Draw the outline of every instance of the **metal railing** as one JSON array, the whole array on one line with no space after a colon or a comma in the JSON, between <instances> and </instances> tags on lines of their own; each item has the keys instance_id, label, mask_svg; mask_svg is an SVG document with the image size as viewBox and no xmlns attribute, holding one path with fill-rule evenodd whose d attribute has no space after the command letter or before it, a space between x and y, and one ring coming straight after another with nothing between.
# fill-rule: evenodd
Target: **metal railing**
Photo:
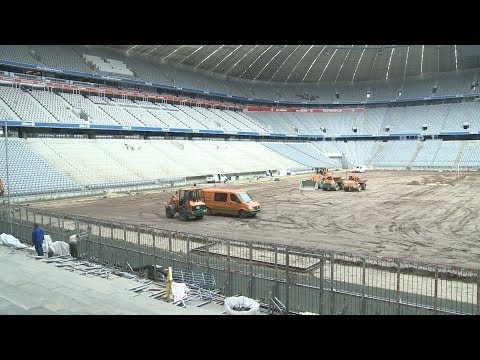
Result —
<instances>
[{"instance_id":1,"label":"metal railing","mask_svg":"<svg viewBox=\"0 0 480 360\"><path fill-rule=\"evenodd\" d=\"M6 207L0 207L0 232L10 232L10 224L14 236L26 243L30 242L33 222L38 222L54 241L68 241L69 236L77 233L90 234L77 244L80 257L99 263L135 272L138 276L146 276L148 265L170 266L174 269L210 273L214 275L217 285L225 296L240 294L256 299L262 303L269 304L273 299L281 303L288 313L348 314L480 314L480 269L474 269L421 263L390 258L372 257L265 243L237 241L92 218L66 215L22 206L12 207L11 225Z\"/></svg>"}]
</instances>

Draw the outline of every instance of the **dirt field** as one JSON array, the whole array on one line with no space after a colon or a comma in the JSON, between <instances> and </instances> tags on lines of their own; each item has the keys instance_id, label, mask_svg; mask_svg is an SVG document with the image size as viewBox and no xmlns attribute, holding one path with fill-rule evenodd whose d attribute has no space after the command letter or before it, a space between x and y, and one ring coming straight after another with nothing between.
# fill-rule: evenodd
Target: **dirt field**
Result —
<instances>
[{"instance_id":1,"label":"dirt field","mask_svg":"<svg viewBox=\"0 0 480 360\"><path fill-rule=\"evenodd\" d=\"M456 179L451 173L408 171L372 171L360 175L368 180L366 192L332 192L299 189L300 180L309 177L305 175L280 178L280 181L266 180L254 180L242 183L230 183L228 187L246 189L254 199L261 203L262 209L256 218L244 219L227 216L206 216L203 220L183 222L177 218L167 219L165 215L164 204L174 191L168 190L151 191L119 196L115 194L89 198L52 201L30 204L31 207L50 209L66 213L147 225L194 233L199 233L239 240L252 240L270 242L359 254L404 258L425 262L480 268L479 214L480 194L480 174L470 173L463 179Z\"/></svg>"}]
</instances>

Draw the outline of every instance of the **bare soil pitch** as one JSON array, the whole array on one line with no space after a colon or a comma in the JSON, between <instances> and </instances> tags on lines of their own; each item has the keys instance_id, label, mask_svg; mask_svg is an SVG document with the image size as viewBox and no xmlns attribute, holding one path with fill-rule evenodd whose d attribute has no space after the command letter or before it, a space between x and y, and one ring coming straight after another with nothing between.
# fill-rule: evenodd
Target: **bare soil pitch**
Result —
<instances>
[{"instance_id":1,"label":"bare soil pitch","mask_svg":"<svg viewBox=\"0 0 480 360\"><path fill-rule=\"evenodd\" d=\"M172 189L149 191L119 196L115 194L98 197L49 201L30 204L30 206L71 214L171 229L172 230L211 235L230 239L284 244L365 255L402 258L424 262L480 268L479 212L480 198L480 173L468 173L464 179L457 179L450 172L372 171L360 175L368 180L366 191L356 192L309 190L299 190L300 179L308 179L307 175L280 178L280 181L258 180L218 185L219 187L244 188L262 205L262 211L254 218L244 219L228 216L206 216L201 220L183 222L177 216L173 219L166 219L164 204L173 193Z\"/></svg>"}]
</instances>

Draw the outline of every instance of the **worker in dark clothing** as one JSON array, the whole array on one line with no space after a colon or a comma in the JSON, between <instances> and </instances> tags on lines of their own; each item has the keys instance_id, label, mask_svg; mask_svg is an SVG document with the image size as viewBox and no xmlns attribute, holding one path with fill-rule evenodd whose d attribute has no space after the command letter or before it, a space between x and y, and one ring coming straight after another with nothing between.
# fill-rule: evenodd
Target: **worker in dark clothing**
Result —
<instances>
[{"instance_id":1,"label":"worker in dark clothing","mask_svg":"<svg viewBox=\"0 0 480 360\"><path fill-rule=\"evenodd\" d=\"M69 237L69 241L70 255L75 258L78 258L78 242L79 238L78 234L74 234Z\"/></svg>"},{"instance_id":2,"label":"worker in dark clothing","mask_svg":"<svg viewBox=\"0 0 480 360\"><path fill-rule=\"evenodd\" d=\"M0 177L0 196L2 196L3 198L4 194L4 187L2 179Z\"/></svg>"},{"instance_id":3,"label":"worker in dark clothing","mask_svg":"<svg viewBox=\"0 0 480 360\"><path fill-rule=\"evenodd\" d=\"M32 241L34 245L37 252L38 256L44 256L43 250L44 230L36 223L34 223L33 226L32 237Z\"/></svg>"}]
</instances>

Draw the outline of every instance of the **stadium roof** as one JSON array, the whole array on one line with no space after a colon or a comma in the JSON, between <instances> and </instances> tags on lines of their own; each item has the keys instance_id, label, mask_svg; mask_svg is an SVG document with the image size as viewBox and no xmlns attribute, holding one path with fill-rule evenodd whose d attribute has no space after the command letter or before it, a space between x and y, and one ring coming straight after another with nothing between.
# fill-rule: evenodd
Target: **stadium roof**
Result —
<instances>
[{"instance_id":1,"label":"stadium roof","mask_svg":"<svg viewBox=\"0 0 480 360\"><path fill-rule=\"evenodd\" d=\"M447 72L475 68L480 68L480 45L474 45L274 45L180 45L111 45L105 46L132 55L143 55L159 61L184 65L203 70L238 78L276 82L307 83L345 81L360 81L394 79L416 76L426 73Z\"/></svg>"}]
</instances>

